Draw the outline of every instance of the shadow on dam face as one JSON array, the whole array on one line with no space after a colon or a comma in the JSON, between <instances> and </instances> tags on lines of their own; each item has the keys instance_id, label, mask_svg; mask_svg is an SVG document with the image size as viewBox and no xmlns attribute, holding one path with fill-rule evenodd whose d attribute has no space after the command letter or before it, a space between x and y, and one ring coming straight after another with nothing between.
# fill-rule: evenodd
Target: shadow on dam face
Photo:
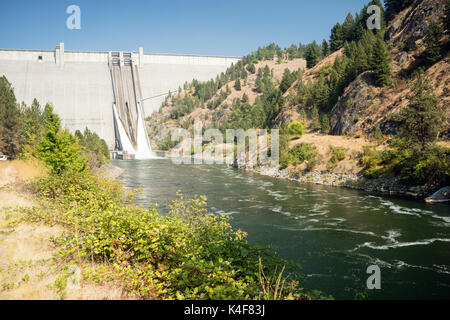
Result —
<instances>
[{"instance_id":1,"label":"shadow on dam face","mask_svg":"<svg viewBox=\"0 0 450 320\"><path fill-rule=\"evenodd\" d=\"M86 126L105 140L112 151L116 146L116 132L114 122L113 106L116 101L114 90L114 81L111 73L112 59L112 52L66 51L62 43L53 50L22 50L0 49L0 76L6 76L13 86L17 100L30 105L35 97L42 105L48 102L53 104L55 111L60 115L63 125L71 131L84 130ZM133 107L140 104L143 118L149 116L153 111L158 110L165 97L164 93L176 90L186 82L190 82L194 79L201 81L207 81L225 71L231 64L239 61L240 57L227 57L144 53L141 47L138 52L121 53L125 60L129 59L131 66L123 73L132 73L135 78L132 82L129 76L125 76L123 86L128 89L121 91L124 95L123 104L127 103L130 111L126 125L129 139L139 144L138 113ZM126 98L134 89L134 97Z\"/></svg>"}]
</instances>

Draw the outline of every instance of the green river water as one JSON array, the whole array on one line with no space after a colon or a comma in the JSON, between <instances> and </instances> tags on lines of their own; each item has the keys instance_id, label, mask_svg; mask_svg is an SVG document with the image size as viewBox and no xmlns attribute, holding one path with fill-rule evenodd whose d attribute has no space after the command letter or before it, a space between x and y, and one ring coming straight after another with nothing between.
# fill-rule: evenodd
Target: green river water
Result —
<instances>
[{"instance_id":1,"label":"green river water","mask_svg":"<svg viewBox=\"0 0 450 320\"><path fill-rule=\"evenodd\" d=\"M127 170L119 179L129 188L143 187L143 191L135 201L146 208L157 202L160 214L168 213L168 206L176 197L177 190L181 190L186 196L206 195L210 212L234 217L231 225L248 233L248 238L251 243L270 244L283 257L298 262L307 288L320 290L338 299L351 299L359 292L368 292L371 299L450 299L450 204L428 205L424 202L394 197L381 196L343 188L320 186L275 179L237 170L224 165L174 165L170 159L151 159L153 160L112 161L116 165ZM367 290L366 282L369 275L366 271L369 265L378 265L381 270L381 290Z\"/></svg>"}]
</instances>

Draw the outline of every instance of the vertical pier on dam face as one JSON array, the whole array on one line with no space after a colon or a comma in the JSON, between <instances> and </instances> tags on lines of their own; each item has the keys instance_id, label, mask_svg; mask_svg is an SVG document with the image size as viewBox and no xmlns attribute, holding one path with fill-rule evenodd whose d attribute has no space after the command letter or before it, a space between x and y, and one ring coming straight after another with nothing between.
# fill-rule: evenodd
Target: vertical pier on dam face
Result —
<instances>
[{"instance_id":1,"label":"vertical pier on dam face","mask_svg":"<svg viewBox=\"0 0 450 320\"><path fill-rule=\"evenodd\" d=\"M105 140L112 151L116 146L116 132L114 120L113 105L115 101L113 79L110 64L110 52L86 51L68 51L62 42L53 50L26 50L0 49L0 76L5 76L12 84L18 101L30 105L35 97L43 107L48 102L53 104L55 111L60 115L63 125L71 131L83 130L87 127ZM207 81L225 71L233 63L239 61L239 57L227 57L145 53L140 47L137 52L123 54L125 58L133 62L129 68L122 69L118 76L127 89L122 91L123 96L119 101L128 101L130 119L126 121L130 142L137 144L139 139L143 139L137 131L139 126L137 111L131 105L140 105L142 98L146 102L141 104L142 119L159 109L165 96L149 99L147 98L175 91L185 83L194 80ZM134 97L127 96L134 85ZM122 120L127 115L119 115Z\"/></svg>"}]
</instances>

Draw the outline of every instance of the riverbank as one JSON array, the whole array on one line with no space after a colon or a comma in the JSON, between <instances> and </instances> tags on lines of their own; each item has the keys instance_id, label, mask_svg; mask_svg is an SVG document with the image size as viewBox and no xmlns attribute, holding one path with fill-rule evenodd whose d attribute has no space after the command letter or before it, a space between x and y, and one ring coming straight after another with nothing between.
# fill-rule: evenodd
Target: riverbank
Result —
<instances>
[{"instance_id":1,"label":"riverbank","mask_svg":"<svg viewBox=\"0 0 450 320\"><path fill-rule=\"evenodd\" d=\"M257 173L265 176L299 182L300 183L311 183L313 184L348 188L373 193L377 193L383 195L391 195L402 196L418 200L423 200L432 195L437 190L430 190L423 186L409 186L405 185L398 179L391 177L384 177L376 179L367 179L361 174L347 174L333 173L321 171L314 171L303 174L291 173L289 169L281 169L269 167L262 167L260 166L252 167L244 165L234 165L235 168L245 171Z\"/></svg>"},{"instance_id":2,"label":"riverbank","mask_svg":"<svg viewBox=\"0 0 450 320\"><path fill-rule=\"evenodd\" d=\"M433 195L437 190L427 188L424 186L410 186L406 185L400 180L394 177L382 177L375 179L368 179L364 177L362 173L352 173L356 170L352 170L348 173L340 173L316 170L302 174L294 173L288 168L282 169L265 166L255 166L241 165L236 163L231 166L237 169L255 173L274 178L299 182L300 183L308 183L328 186L348 188L383 195L390 195L406 197L417 200L423 200ZM162 155L167 158L172 158L171 153L167 152Z\"/></svg>"}]
</instances>

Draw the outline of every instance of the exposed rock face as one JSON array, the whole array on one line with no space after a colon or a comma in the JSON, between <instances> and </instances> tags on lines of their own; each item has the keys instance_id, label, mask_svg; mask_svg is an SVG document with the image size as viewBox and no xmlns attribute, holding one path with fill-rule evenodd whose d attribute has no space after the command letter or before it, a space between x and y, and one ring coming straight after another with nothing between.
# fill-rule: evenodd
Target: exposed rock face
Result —
<instances>
[{"instance_id":1,"label":"exposed rock face","mask_svg":"<svg viewBox=\"0 0 450 320\"><path fill-rule=\"evenodd\" d=\"M406 63L409 59L410 61L410 58L407 52L404 51L400 53L396 56L396 60L399 64L403 64Z\"/></svg>"},{"instance_id":2,"label":"exposed rock face","mask_svg":"<svg viewBox=\"0 0 450 320\"><path fill-rule=\"evenodd\" d=\"M425 199L426 202L429 203L437 203L446 202L450 201L450 187L445 187L439 190L431 196Z\"/></svg>"},{"instance_id":3,"label":"exposed rock face","mask_svg":"<svg viewBox=\"0 0 450 320\"><path fill-rule=\"evenodd\" d=\"M333 135L351 134L360 131L366 134L373 134L376 126L379 126L383 134L391 135L397 133L400 124L390 116L409 104L410 86L402 78L400 74L411 67L423 50L421 47L425 34L429 27L430 23L435 22L439 23L444 11L446 0L416 0L413 4L399 14L391 22L384 36L396 47L391 51L394 55L391 64L392 73L397 82L383 88L379 88L372 85L370 72L363 73L346 88L341 98L333 108L330 114L330 119ZM449 74L450 58L449 55L426 70L426 76L434 94L438 97L439 103L446 111L446 118L450 120ZM450 134L448 129L440 135L445 140ZM409 52L403 50L420 48Z\"/></svg>"},{"instance_id":4,"label":"exposed rock face","mask_svg":"<svg viewBox=\"0 0 450 320\"><path fill-rule=\"evenodd\" d=\"M342 97L333 108L330 114L330 122L333 135L342 135L347 132L351 133L356 124L359 116L365 110L370 99L371 91L370 85L371 81L371 72L366 72L361 75L347 87Z\"/></svg>"},{"instance_id":5,"label":"exposed rock face","mask_svg":"<svg viewBox=\"0 0 450 320\"><path fill-rule=\"evenodd\" d=\"M416 45L420 45L421 41L429 27L430 23L434 22L438 22L444 11L446 0L416 0L413 5L412 5L399 14L392 22L385 34L385 39L390 41L397 45L402 42L411 49Z\"/></svg>"}]
</instances>

